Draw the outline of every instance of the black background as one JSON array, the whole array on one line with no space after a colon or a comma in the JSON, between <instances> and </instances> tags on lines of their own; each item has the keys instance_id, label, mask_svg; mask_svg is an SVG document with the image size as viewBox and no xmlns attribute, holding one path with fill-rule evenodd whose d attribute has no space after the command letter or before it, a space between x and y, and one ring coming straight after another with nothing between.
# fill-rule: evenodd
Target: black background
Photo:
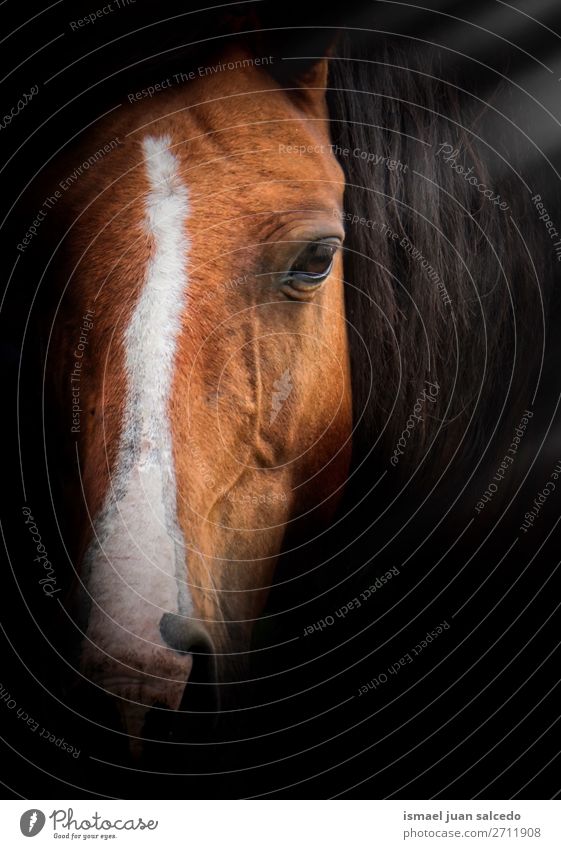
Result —
<instances>
[{"instance_id":1,"label":"black background","mask_svg":"<svg viewBox=\"0 0 561 849\"><path fill-rule=\"evenodd\" d=\"M44 598L31 571L32 550L20 507L28 503L61 575L67 568L51 503L43 453L40 354L34 302L43 269L32 248L17 261L16 245L34 216L33 179L62 145L131 90L185 67L186 44L212 34L217 13L190 17L182 4L138 2L76 33L68 24L99 6L62 2L46 10L10 0L0 7L2 114L36 83L40 93L0 136L2 147L2 279L7 291L1 313L4 380L3 536L7 558L1 581L0 683L26 712L82 751L77 760L31 732L0 700L1 772L6 797L73 798L82 796L154 798L268 796L286 797L551 798L561 790L559 715L559 486L527 536L518 532L523 515L561 457L561 437L557 409L559 397L558 309L555 289L547 330L547 355L530 426L514 477L490 509L476 517L473 508L497 466L490 458L447 513L465 483L451 474L435 492L413 490L388 507L391 491L376 491L356 507L364 482L351 489L343 511L355 509L325 537L323 555L340 552L288 594L281 583L287 566L279 568L279 585L257 634L254 682L241 689L236 709L222 718L219 729L206 728L200 716L173 730L175 744L157 745L140 767L127 760L122 736L95 726L63 694L57 602ZM403 34L405 43L429 41L439 46L445 64L467 90L494 104L512 120L490 118L485 131L524 159L525 169L553 218L561 223L557 175L561 164L561 13L554 2L427 2L424 10L401 3L362 3L344 9L343 25ZM415 661L360 698L358 688L387 670L443 620L451 625ZM342 619L333 614L394 565L401 571L382 590ZM289 28L283 36L285 55L301 43L302 33ZM331 614L335 624L305 637L305 628ZM315 22L331 21L326 10L307 9ZM276 11L281 20L298 21L287 8ZM196 52L190 51L188 66L196 66ZM148 25L178 14L176 21ZM290 615L272 615L289 606ZM282 641L282 649L265 648Z\"/></svg>"}]
</instances>

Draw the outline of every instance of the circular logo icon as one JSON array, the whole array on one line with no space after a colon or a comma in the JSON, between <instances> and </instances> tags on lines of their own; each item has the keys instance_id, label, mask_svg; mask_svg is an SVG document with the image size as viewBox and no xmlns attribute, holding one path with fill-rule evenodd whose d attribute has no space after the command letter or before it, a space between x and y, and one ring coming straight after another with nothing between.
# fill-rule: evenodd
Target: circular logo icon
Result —
<instances>
[{"instance_id":1,"label":"circular logo icon","mask_svg":"<svg viewBox=\"0 0 561 849\"><path fill-rule=\"evenodd\" d=\"M20 829L23 835L30 837L36 836L44 827L46 820L45 814L41 811L37 809L31 809L22 814L20 821Z\"/></svg>"}]
</instances>

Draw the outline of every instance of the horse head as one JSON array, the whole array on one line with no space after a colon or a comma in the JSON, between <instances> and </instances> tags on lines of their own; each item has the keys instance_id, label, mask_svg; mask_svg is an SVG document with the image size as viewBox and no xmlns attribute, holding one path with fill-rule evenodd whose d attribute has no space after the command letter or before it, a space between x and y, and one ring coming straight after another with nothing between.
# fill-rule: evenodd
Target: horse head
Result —
<instances>
[{"instance_id":1,"label":"horse head","mask_svg":"<svg viewBox=\"0 0 561 849\"><path fill-rule=\"evenodd\" d=\"M254 623L263 611L279 555L288 542L295 547L329 522L340 498L350 463L351 398L342 270L344 174L332 151L325 99L326 60L301 67L288 85L277 82L270 68L271 57L255 55L240 43L223 51L210 65L168 79L156 99L140 91L87 139L87 149L103 150L110 139L118 139L70 193L65 285L54 327L52 351L58 374L70 371L78 410L70 428L75 439L80 473L69 499L76 504L77 588L69 608L81 631L79 674L116 698L125 727L137 751L148 709L179 709L188 679L230 681L239 676L250 648Z\"/></svg>"}]
</instances>

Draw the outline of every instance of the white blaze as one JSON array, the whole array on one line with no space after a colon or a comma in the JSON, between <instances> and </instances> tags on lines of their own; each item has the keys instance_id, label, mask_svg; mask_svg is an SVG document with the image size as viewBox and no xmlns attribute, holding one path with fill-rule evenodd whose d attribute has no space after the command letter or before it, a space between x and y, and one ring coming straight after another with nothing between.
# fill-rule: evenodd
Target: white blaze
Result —
<instances>
[{"instance_id":1,"label":"white blaze","mask_svg":"<svg viewBox=\"0 0 561 849\"><path fill-rule=\"evenodd\" d=\"M146 137L142 142L149 188L145 206L145 226L154 242L142 289L125 333L124 342L127 385L124 418L118 457L105 506L95 521L95 537L86 556L86 586L93 599L87 629L88 639L108 654L138 669L165 677L166 670L161 668L162 641L158 626L164 612L192 614L192 607L186 585L185 539L177 520L176 487L169 408L177 345L187 288L187 251L186 222L189 212L188 193L180 178L179 162L169 149L169 137ZM83 658L89 657L94 667L103 667L103 660L86 639ZM161 660L153 667L156 654Z\"/></svg>"}]
</instances>

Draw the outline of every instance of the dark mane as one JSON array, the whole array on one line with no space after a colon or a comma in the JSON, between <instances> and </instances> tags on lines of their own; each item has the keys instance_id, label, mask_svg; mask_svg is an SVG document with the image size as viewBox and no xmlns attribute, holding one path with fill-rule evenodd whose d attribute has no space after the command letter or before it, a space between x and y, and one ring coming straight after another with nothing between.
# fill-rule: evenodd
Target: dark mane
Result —
<instances>
[{"instance_id":1,"label":"dark mane","mask_svg":"<svg viewBox=\"0 0 561 849\"><path fill-rule=\"evenodd\" d=\"M536 257L531 258L521 235L528 237L529 219L520 201L525 190L513 167L507 180L497 178L499 161L498 138L482 138L481 102L462 94L453 83L442 81L443 71L430 51L405 51L396 38L358 38L356 31L342 38L330 62L329 105L333 139L347 177L345 279L356 423L355 458L361 462L367 454L386 465L427 380L440 385L436 398L415 430L403 471L424 456L435 440L430 456L444 462L458 448L457 459L467 463L487 442L499 424L532 404L531 379L541 357L535 340L543 334L542 295L536 276ZM437 153L444 142L459 152L455 159L504 203L485 197ZM402 165L376 165L354 152L359 149ZM350 223L353 214L374 224ZM530 243L537 254L541 242L535 237Z\"/></svg>"}]
</instances>

